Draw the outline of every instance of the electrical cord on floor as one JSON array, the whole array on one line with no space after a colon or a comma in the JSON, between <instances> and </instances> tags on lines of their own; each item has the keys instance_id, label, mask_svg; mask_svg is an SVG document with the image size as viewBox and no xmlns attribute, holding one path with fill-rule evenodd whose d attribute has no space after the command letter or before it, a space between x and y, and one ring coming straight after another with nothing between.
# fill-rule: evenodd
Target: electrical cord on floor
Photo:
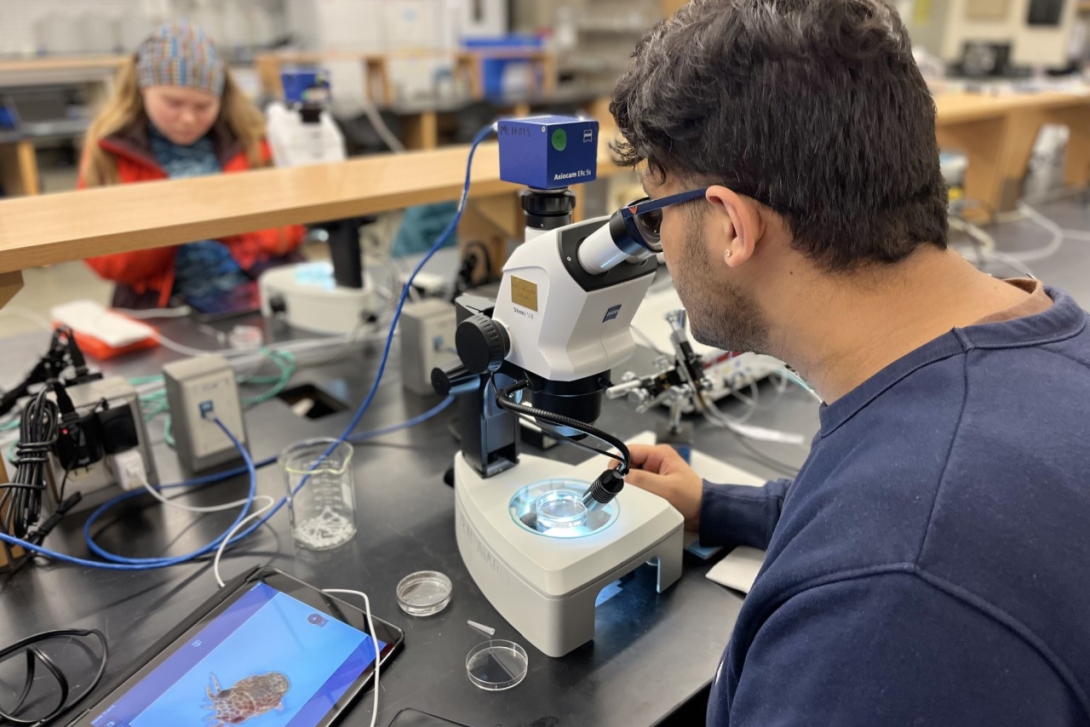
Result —
<instances>
[{"instance_id":1,"label":"electrical cord on floor","mask_svg":"<svg viewBox=\"0 0 1090 727\"><path fill-rule=\"evenodd\" d=\"M0 724L24 725L31 727L44 727L70 708L77 704L94 690L102 680L109 658L109 649L105 635L98 629L58 629L37 634L19 641L0 650L0 665L20 653L25 653L27 661L25 671L24 684L14 706L10 708L0 707ZM70 684L61 667L39 647L42 642L61 638L84 638L93 636L99 641L101 648L101 657L96 674L79 695L70 700ZM23 712L35 682L41 678L36 673L39 661L58 683L58 703L46 714L32 719L18 716Z\"/></svg>"}]
</instances>

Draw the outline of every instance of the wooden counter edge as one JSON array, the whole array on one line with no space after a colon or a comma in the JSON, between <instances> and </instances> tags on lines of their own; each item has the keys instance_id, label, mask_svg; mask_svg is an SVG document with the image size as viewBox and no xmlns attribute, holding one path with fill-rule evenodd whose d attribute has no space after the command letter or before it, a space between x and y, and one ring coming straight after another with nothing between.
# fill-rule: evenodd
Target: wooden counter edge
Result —
<instances>
[{"instance_id":1,"label":"wooden counter edge","mask_svg":"<svg viewBox=\"0 0 1090 727\"><path fill-rule=\"evenodd\" d=\"M412 152L411 169L427 169L435 159L435 176L423 178L418 185L376 182L372 190L359 195L317 193L308 198L305 190L308 171L329 186L337 187L335 177L346 173L332 164L324 175L319 166L261 170L242 174L155 182L0 201L0 274L93 256L175 245L202 239L215 239L252 230L295 224L314 223L402 209L411 206L459 199L462 188L466 147L451 147L434 152ZM519 188L498 178L498 150L494 143L480 148L470 191L471 200L516 193ZM352 167L347 173L363 178L400 160L394 155L383 155L341 162ZM604 155L599 159L598 177L605 178L623 170ZM236 208L222 202L228 193L241 200ZM124 210L135 204L143 211L126 216ZM41 220L53 218L53 229L44 229ZM85 214L81 219L65 219L77 214ZM100 211L100 220L91 215ZM172 210L169 200L176 200Z\"/></svg>"}]
</instances>

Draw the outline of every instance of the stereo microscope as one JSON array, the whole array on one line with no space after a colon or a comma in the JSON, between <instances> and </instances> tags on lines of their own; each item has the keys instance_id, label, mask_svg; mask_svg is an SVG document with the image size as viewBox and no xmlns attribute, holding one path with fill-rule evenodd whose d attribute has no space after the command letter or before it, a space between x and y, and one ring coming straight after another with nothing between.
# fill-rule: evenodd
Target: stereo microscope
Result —
<instances>
[{"instance_id":1,"label":"stereo microscope","mask_svg":"<svg viewBox=\"0 0 1090 727\"><path fill-rule=\"evenodd\" d=\"M457 300L456 348L460 361L432 373L437 392L458 395L461 448L454 462L457 543L472 578L496 609L545 655L560 657L594 638L595 603L600 589L646 562L657 564L659 593L670 587L682 575L683 517L663 499L637 488L623 488L630 457L623 441L594 427L612 370L635 351L630 322L655 277L658 232L643 229L635 205L607 217L571 224L574 198L566 183L595 179L598 123L563 117L539 117L498 123L502 178L530 187L521 196L527 220L526 240L507 261L495 301L467 295ZM580 467L519 453L519 419L529 419L552 436L612 457L616 462L603 471L600 457ZM591 446L594 440L611 449Z\"/></svg>"}]
</instances>

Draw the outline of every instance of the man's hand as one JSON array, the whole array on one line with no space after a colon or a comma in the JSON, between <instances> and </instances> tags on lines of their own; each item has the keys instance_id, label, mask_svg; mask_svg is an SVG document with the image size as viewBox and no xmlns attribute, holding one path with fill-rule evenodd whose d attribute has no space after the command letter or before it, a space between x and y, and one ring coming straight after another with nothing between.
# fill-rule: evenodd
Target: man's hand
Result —
<instances>
[{"instance_id":1,"label":"man's hand","mask_svg":"<svg viewBox=\"0 0 1090 727\"><path fill-rule=\"evenodd\" d=\"M664 498L684 516L686 530L698 531L703 488L703 481L671 446L665 445L652 446L642 445L630 445L632 468L625 478L626 482Z\"/></svg>"}]
</instances>

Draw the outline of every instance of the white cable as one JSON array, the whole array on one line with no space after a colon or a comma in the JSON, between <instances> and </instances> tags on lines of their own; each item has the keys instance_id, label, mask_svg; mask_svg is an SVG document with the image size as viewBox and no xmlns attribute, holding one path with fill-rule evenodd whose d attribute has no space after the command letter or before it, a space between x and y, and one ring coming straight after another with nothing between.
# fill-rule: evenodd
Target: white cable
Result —
<instances>
[{"instance_id":1,"label":"white cable","mask_svg":"<svg viewBox=\"0 0 1090 727\"><path fill-rule=\"evenodd\" d=\"M410 272L404 270L399 259L391 254L388 261L391 266L395 271L395 289L404 288ZM420 298L420 293L414 286L410 286L408 292L410 301L414 303L419 302Z\"/></svg>"},{"instance_id":2,"label":"white cable","mask_svg":"<svg viewBox=\"0 0 1090 727\"><path fill-rule=\"evenodd\" d=\"M378 638L374 624L368 597L363 593L358 591L341 589L323 589L326 594L345 594L358 596L364 601L365 611L369 632L375 648L374 689L374 704L371 722L371 727L376 727L379 704L379 681L380 661L381 657ZM270 496L256 496L254 500L262 499L267 500L266 504L239 522L228 532L217 550L213 560L213 573L218 587L223 588L225 584L220 572L220 563L227 545L238 531L245 527L247 523L262 516L266 512L273 507L276 501Z\"/></svg>"},{"instance_id":3,"label":"white cable","mask_svg":"<svg viewBox=\"0 0 1090 727\"><path fill-rule=\"evenodd\" d=\"M227 545L238 531L245 527L247 523L262 516L266 512L274 506L275 500L268 496L258 496L253 499L263 499L268 500L268 503L237 523L226 535L217 550L213 560L213 574L219 587L224 587L225 583L221 576L219 567L222 556L226 549Z\"/></svg>"},{"instance_id":4,"label":"white cable","mask_svg":"<svg viewBox=\"0 0 1090 727\"><path fill-rule=\"evenodd\" d=\"M12 316L19 317L34 323L44 330L52 332L54 327L50 321L39 313L24 307L18 306L7 305L0 311L0 315Z\"/></svg>"},{"instance_id":5,"label":"white cable","mask_svg":"<svg viewBox=\"0 0 1090 727\"><path fill-rule=\"evenodd\" d=\"M369 99L362 99L362 104L364 112L376 132L382 141L395 153L404 153L407 149L398 137L393 133L385 122L375 105L371 103Z\"/></svg>"},{"instance_id":6,"label":"white cable","mask_svg":"<svg viewBox=\"0 0 1090 727\"><path fill-rule=\"evenodd\" d=\"M783 368L772 371L770 375L775 375L777 379L774 384L778 397L785 393L787 388L791 382L791 380L786 374Z\"/></svg>"},{"instance_id":7,"label":"white cable","mask_svg":"<svg viewBox=\"0 0 1090 727\"><path fill-rule=\"evenodd\" d=\"M134 319L179 318L187 316L192 312L190 306L181 306L176 308L129 309L123 308L112 308L113 311Z\"/></svg>"},{"instance_id":8,"label":"white cable","mask_svg":"<svg viewBox=\"0 0 1090 727\"><path fill-rule=\"evenodd\" d=\"M179 503L166 497L151 485L145 481L142 485L152 496L163 504L174 509L192 513L206 513L219 512L240 507L248 504L249 500L245 499L220 505L200 507L201 506L190 506ZM254 499L272 499L267 496L259 496Z\"/></svg>"},{"instance_id":9,"label":"white cable","mask_svg":"<svg viewBox=\"0 0 1090 727\"><path fill-rule=\"evenodd\" d=\"M362 335L351 334L299 341L292 341L267 345L264 349L272 351L283 351L295 354L337 346L349 345L374 340L385 340L386 332L373 332ZM223 348L213 349L201 349L191 347L159 334L158 339L161 345L168 349L186 356L220 355L232 359L232 365L239 365L239 361L248 366L255 360L262 360L265 355L260 350Z\"/></svg>"},{"instance_id":10,"label":"white cable","mask_svg":"<svg viewBox=\"0 0 1090 727\"><path fill-rule=\"evenodd\" d=\"M343 594L359 596L364 602L366 619L375 650L374 673L374 704L370 727L375 727L379 708L379 685L380 653L379 640L374 626L369 599L367 595L359 591L340 589L322 589L326 594Z\"/></svg>"},{"instance_id":11,"label":"white cable","mask_svg":"<svg viewBox=\"0 0 1090 727\"><path fill-rule=\"evenodd\" d=\"M979 250L988 253L996 251L996 244L994 238L986 231L982 228L963 219L955 217L949 217L949 226L953 229L962 232L980 244Z\"/></svg>"},{"instance_id":12,"label":"white cable","mask_svg":"<svg viewBox=\"0 0 1090 727\"><path fill-rule=\"evenodd\" d=\"M1020 260L1014 257L1010 254L997 251L986 253L985 257L1006 265L1014 270L1021 275L1035 280L1038 278L1033 271Z\"/></svg>"},{"instance_id":13,"label":"white cable","mask_svg":"<svg viewBox=\"0 0 1090 727\"><path fill-rule=\"evenodd\" d=\"M801 388L819 403L824 403L822 397L805 381L785 366L773 371L781 376L784 380L795 384Z\"/></svg>"},{"instance_id":14,"label":"white cable","mask_svg":"<svg viewBox=\"0 0 1090 727\"><path fill-rule=\"evenodd\" d=\"M973 252L980 262L999 262L1011 268L1021 275L1036 279L1036 277L1030 268L1022 261L1010 254L997 251L994 238L982 228L959 218L951 217L949 221L950 227L965 234L974 241ZM972 257L968 251L958 250L963 257L975 263Z\"/></svg>"},{"instance_id":15,"label":"white cable","mask_svg":"<svg viewBox=\"0 0 1090 727\"><path fill-rule=\"evenodd\" d=\"M759 388L756 381L751 378L749 385L746 387L750 393L750 396L743 395L740 390L728 384L732 390L731 394L737 399L747 406L746 412L740 416L731 418L734 422L740 424L751 418L758 408L759 394Z\"/></svg>"},{"instance_id":16,"label":"white cable","mask_svg":"<svg viewBox=\"0 0 1090 727\"><path fill-rule=\"evenodd\" d=\"M1039 249L1027 252L1017 253L1008 253L1011 258L1023 262L1032 262L1042 260L1052 256L1062 247L1065 235L1063 229L1053 221L1025 203L1018 203L1018 210L1031 220L1043 228L1051 234L1052 238L1048 244Z\"/></svg>"},{"instance_id":17,"label":"white cable","mask_svg":"<svg viewBox=\"0 0 1090 727\"><path fill-rule=\"evenodd\" d=\"M252 353L252 352L239 349L200 349L187 346L165 336L160 333L158 336L158 340L161 345L168 349L186 356L195 357L207 355L238 356Z\"/></svg>"},{"instance_id":18,"label":"white cable","mask_svg":"<svg viewBox=\"0 0 1090 727\"><path fill-rule=\"evenodd\" d=\"M635 325L629 325L633 333L637 337L647 346L660 355L664 356L669 355L655 344L653 340L644 332Z\"/></svg>"},{"instance_id":19,"label":"white cable","mask_svg":"<svg viewBox=\"0 0 1090 727\"><path fill-rule=\"evenodd\" d=\"M712 401L707 400L707 406L704 412L706 418L711 424L727 428L742 436L758 441L800 445L805 444L805 438L800 434L761 427L737 422L720 411Z\"/></svg>"}]
</instances>

